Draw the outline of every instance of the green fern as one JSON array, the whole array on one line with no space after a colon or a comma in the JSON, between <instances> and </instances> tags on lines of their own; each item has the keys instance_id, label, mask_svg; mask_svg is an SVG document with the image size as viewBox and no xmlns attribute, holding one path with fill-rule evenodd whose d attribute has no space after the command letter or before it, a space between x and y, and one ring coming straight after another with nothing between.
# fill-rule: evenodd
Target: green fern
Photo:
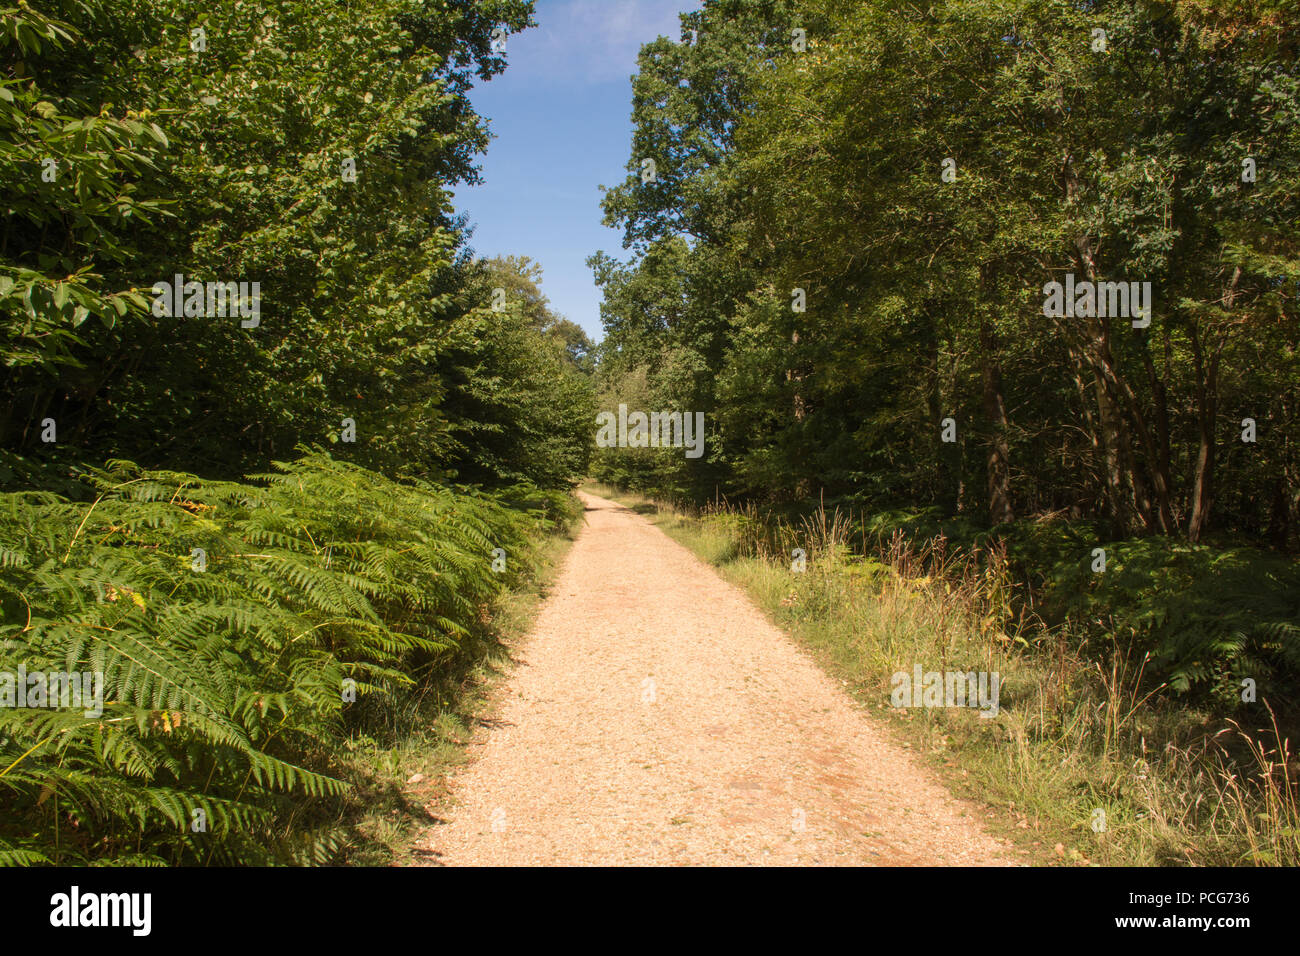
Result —
<instances>
[{"instance_id":1,"label":"green fern","mask_svg":"<svg viewBox=\"0 0 1300 956\"><path fill-rule=\"evenodd\" d=\"M414 672L453 653L476 625L479 608L508 582L491 571L491 549L501 547L524 562L537 509L509 508L481 493L418 482L403 484L313 451L247 483L221 482L114 462L90 476L99 496L89 505L31 492L0 495L0 671L91 671L103 674L103 713L89 718L79 709L0 708L0 864L326 862L339 845L328 808L348 786L336 757L350 720L343 681L352 679L359 697L384 697L412 684ZM203 549L207 566L196 571L193 549Z\"/></svg>"}]
</instances>

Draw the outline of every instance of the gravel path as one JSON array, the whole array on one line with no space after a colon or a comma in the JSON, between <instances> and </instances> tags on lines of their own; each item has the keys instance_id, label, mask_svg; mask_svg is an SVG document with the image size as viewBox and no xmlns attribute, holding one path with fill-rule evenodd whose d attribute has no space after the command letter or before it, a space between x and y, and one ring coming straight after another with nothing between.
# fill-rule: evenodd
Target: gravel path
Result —
<instances>
[{"instance_id":1,"label":"gravel path","mask_svg":"<svg viewBox=\"0 0 1300 956\"><path fill-rule=\"evenodd\" d=\"M433 827L423 841L425 860L436 865L637 864L770 865L994 865L1015 862L1006 845L983 833L971 810L948 795L910 753L891 742L861 709L736 588L640 515L607 500L583 494L587 519L519 656L494 725L478 758L453 777L448 822Z\"/></svg>"}]
</instances>

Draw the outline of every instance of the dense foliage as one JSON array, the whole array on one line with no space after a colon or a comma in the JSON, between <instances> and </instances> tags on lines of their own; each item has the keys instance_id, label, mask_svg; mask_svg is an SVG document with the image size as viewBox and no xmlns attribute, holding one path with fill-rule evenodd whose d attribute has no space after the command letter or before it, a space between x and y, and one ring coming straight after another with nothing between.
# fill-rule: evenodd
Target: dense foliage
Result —
<instances>
[{"instance_id":1,"label":"dense foliage","mask_svg":"<svg viewBox=\"0 0 1300 956\"><path fill-rule=\"evenodd\" d=\"M356 438L346 457L390 472L480 482L495 477L476 444L486 416L492 430L519 435L588 416L570 404L547 402L548 421L537 421L536 387L512 379L516 371L582 388L555 339L524 333L517 299L493 312L492 287L464 244L464 228L451 214L450 187L476 178L473 156L488 142L485 122L468 106L467 88L505 68L492 40L531 23L531 5L523 0L386 0L357 6L317 0L280 4L70 0L6 10L0 37L0 201L7 212L0 247L1 449L26 461L120 458L235 478L304 443L341 443L350 418ZM260 283L259 316L155 315L152 287L179 274L187 281ZM498 434L495 461L509 459L515 476L554 484L552 463ZM555 438L569 475L582 473L584 447L567 444L571 426ZM42 442L46 419L54 421L57 443Z\"/></svg>"},{"instance_id":2,"label":"dense foliage","mask_svg":"<svg viewBox=\"0 0 1300 956\"><path fill-rule=\"evenodd\" d=\"M584 335L547 310L526 262L477 260L449 201L454 184L476 181L475 157L488 143L486 124L468 103L470 85L505 69L499 40L533 23L527 0L308 0L261 4L237 0L24 0L0 10L0 533L0 863L236 863L334 860L346 834L338 797L350 786L343 744L401 695L457 663L464 638L486 639L488 603L527 570L535 537L570 512L567 489L587 468L593 398ZM16 693L21 674L95 674L103 711ZM169 303L161 291L175 279L183 295Z\"/></svg>"},{"instance_id":3,"label":"dense foliage","mask_svg":"<svg viewBox=\"0 0 1300 956\"><path fill-rule=\"evenodd\" d=\"M507 578L492 571L490 553L501 547L518 567L526 565L529 516L483 496L422 483L400 484L316 452L246 484L118 465L94 477L100 493L90 508L41 491L4 496L0 516L0 597L6 616L0 635L0 671L102 673L103 712L88 719L89 700L81 708L0 707L0 863L89 861L239 863L326 860L338 843L318 798L339 793L347 784L336 776L337 749L348 731L348 705L407 686L475 626L479 608Z\"/></svg>"},{"instance_id":4,"label":"dense foliage","mask_svg":"<svg viewBox=\"0 0 1300 956\"><path fill-rule=\"evenodd\" d=\"M790 507L817 496L875 514L898 510L995 530L1016 547L1038 608L1154 653L1152 674L1181 689L1214 682L1231 697L1239 679L1294 669L1300 602L1293 565L1267 552L1295 551L1300 531L1300 77L1294 0L1219 5L1156 0L959 0L919 5L880 0L711 0L683 18L680 43L662 38L644 47L634 85L631 175L606 195L607 222L624 226L629 259L592 258L604 295L600 390L606 408L628 396L640 407L705 411L709 452L697 463L670 449L599 455L596 475L628 486L705 501L720 494ZM1045 315L1049 282L1150 282L1150 315ZM1190 592L1206 596L1210 607L1169 613ZM1109 576L1092 571L1093 548L1110 549Z\"/></svg>"}]
</instances>

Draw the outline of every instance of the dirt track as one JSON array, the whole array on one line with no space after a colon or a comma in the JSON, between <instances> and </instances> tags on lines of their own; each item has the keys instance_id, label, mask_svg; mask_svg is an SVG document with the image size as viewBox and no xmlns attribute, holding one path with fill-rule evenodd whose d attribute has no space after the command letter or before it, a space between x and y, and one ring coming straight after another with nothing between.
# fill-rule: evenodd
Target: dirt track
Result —
<instances>
[{"instance_id":1,"label":"dirt track","mask_svg":"<svg viewBox=\"0 0 1300 956\"><path fill-rule=\"evenodd\" d=\"M583 495L588 517L520 654L522 663L509 678L498 720L475 761L455 775L447 823L432 827L424 841L428 863L454 865L550 864L987 865L1015 862L1004 844L984 834L971 812L945 792L910 753L892 743L849 697L735 588L645 519L606 499Z\"/></svg>"}]
</instances>

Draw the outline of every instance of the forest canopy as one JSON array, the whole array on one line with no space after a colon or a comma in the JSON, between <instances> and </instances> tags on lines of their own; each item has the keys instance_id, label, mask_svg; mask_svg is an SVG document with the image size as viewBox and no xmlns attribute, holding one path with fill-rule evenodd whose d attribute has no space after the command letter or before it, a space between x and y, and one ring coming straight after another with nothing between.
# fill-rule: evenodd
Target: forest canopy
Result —
<instances>
[{"instance_id":1,"label":"forest canopy","mask_svg":"<svg viewBox=\"0 0 1300 956\"><path fill-rule=\"evenodd\" d=\"M1037 607L1104 624L1105 647L1129 633L1145 635L1175 687L1216 683L1225 693L1264 659L1295 674L1300 654L1300 587L1290 555L1300 544L1300 87L1295 1L1202 3L1161 0L948 0L920 5L890 0L710 0L682 18L681 36L645 44L633 82L633 131L626 178L605 193L606 223L624 230L625 255L596 254L589 262L603 290L600 405L704 412L708 452L696 462L671 449L597 455L594 473L615 483L697 503L727 498L790 511L821 501L869 516L869 525L1010 545ZM1124 585L1088 570L1093 548L1126 555Z\"/></svg>"}]
</instances>

